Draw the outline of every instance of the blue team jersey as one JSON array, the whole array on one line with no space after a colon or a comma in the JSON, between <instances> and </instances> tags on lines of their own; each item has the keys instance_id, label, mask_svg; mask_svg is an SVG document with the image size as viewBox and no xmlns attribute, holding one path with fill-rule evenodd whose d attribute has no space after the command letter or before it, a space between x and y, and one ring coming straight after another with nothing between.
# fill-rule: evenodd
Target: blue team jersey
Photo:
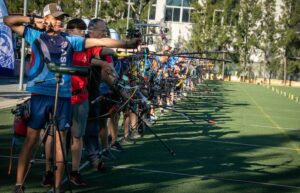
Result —
<instances>
[{"instance_id":1,"label":"blue team jersey","mask_svg":"<svg viewBox=\"0 0 300 193\"><path fill-rule=\"evenodd\" d=\"M173 57L170 57L167 63L168 63L168 68L174 68L174 66L176 63L178 59L178 57L171 56Z\"/></svg>"},{"instance_id":2,"label":"blue team jersey","mask_svg":"<svg viewBox=\"0 0 300 193\"><path fill-rule=\"evenodd\" d=\"M162 67L161 66L160 58L161 57L157 56L156 55L155 60L157 63L157 65L158 69Z\"/></svg>"},{"instance_id":3,"label":"blue team jersey","mask_svg":"<svg viewBox=\"0 0 300 193\"><path fill-rule=\"evenodd\" d=\"M32 51L32 62L28 67L27 72L28 80L26 90L30 92L44 95L55 96L56 86L55 73L49 71L45 62L48 61L61 64L63 66L68 66L72 65L72 58L74 51L83 51L85 47L85 39L81 37L77 36L70 36L65 33L61 33L58 35L50 36L44 32L34 29L30 27L25 27L24 33L24 37L26 41L30 44ZM71 75L63 75L62 80L59 87L59 97L71 97ZM35 83L41 80L47 80L42 83Z\"/></svg>"}]
</instances>

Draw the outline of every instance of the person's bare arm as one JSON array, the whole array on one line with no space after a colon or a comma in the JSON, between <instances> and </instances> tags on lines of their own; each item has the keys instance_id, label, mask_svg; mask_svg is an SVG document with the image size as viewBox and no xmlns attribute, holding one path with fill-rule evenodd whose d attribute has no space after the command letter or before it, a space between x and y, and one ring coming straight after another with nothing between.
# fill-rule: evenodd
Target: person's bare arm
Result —
<instances>
[{"instance_id":1,"label":"person's bare arm","mask_svg":"<svg viewBox=\"0 0 300 193\"><path fill-rule=\"evenodd\" d=\"M25 28L23 24L25 23L29 23L30 22L30 18L25 16L7 16L5 17L4 18L4 23L20 36L23 36L23 33Z\"/></svg>"},{"instance_id":2,"label":"person's bare arm","mask_svg":"<svg viewBox=\"0 0 300 193\"><path fill-rule=\"evenodd\" d=\"M111 56L116 54L114 53L116 53L114 49L110 48L104 48L106 47L102 48L102 50L100 54L101 56L110 55Z\"/></svg>"},{"instance_id":3,"label":"person's bare arm","mask_svg":"<svg viewBox=\"0 0 300 193\"><path fill-rule=\"evenodd\" d=\"M87 38L85 44L85 48L97 47L97 46L101 47L118 48L136 48L138 45L140 41L140 39L134 39L123 41L125 40L116 40L109 38L103 38L99 39L95 38Z\"/></svg>"},{"instance_id":4,"label":"person's bare arm","mask_svg":"<svg viewBox=\"0 0 300 193\"><path fill-rule=\"evenodd\" d=\"M104 61L99 58L93 58L91 61L91 65L96 66L100 66L101 68L101 79L105 82L110 86L113 87L115 82L118 78L118 75L114 68L113 64L107 63L109 62Z\"/></svg>"},{"instance_id":5,"label":"person's bare arm","mask_svg":"<svg viewBox=\"0 0 300 193\"><path fill-rule=\"evenodd\" d=\"M103 60L98 57L94 58L92 58L91 61L90 65L93 66L100 66L101 68L106 65L109 64L109 63Z\"/></svg>"},{"instance_id":6,"label":"person's bare arm","mask_svg":"<svg viewBox=\"0 0 300 193\"><path fill-rule=\"evenodd\" d=\"M5 17L4 18L4 23L8 26L15 32L19 35L22 36L23 36L24 30L25 28L24 23L28 23L33 22L32 24L36 24L38 26L43 26L42 24L44 23L44 19L40 18L34 18L33 21L29 21L31 20L30 17L24 16L7 16Z\"/></svg>"}]
</instances>

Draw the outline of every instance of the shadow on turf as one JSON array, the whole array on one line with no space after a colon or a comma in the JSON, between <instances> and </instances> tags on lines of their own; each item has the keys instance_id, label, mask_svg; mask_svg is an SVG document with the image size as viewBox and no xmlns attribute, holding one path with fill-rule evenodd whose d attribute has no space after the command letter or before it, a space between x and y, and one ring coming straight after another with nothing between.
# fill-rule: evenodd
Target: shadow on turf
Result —
<instances>
[{"instance_id":1,"label":"shadow on turf","mask_svg":"<svg viewBox=\"0 0 300 193\"><path fill-rule=\"evenodd\" d=\"M279 147L289 142L289 140L284 138L280 134L268 135L259 135L232 137L230 142L237 143L236 145L226 143L224 136L239 132L228 127L213 125L204 122L194 125L188 121L176 114L172 113L162 117L158 125L154 127L155 131L174 149L177 155L174 158L169 155L156 139L152 138L143 139L140 144L135 145L128 149L129 157L134 156L134 161L130 163L137 168L175 172L193 175L208 176L206 177L198 177L203 181L209 181L206 186L201 188L213 191L217 187L222 187L224 192L297 192L297 189L285 187L272 186L242 182L227 181L226 179L233 179L265 183L272 182L270 183L297 186L299 183L299 167L294 165L299 159L294 150L276 149L270 152L268 150L270 145ZM235 91L230 89L222 89L221 84L213 90L219 92L218 97L208 98L199 102L197 98L188 98L187 100L176 105L176 107L184 111L186 102L190 103L194 110L200 108L206 112L190 112L191 116L198 119L204 119L209 118L213 119L217 122L228 122L232 121L231 117L224 115L223 107L244 107L250 105L243 102L230 103L226 101L225 97L221 93ZM158 183L160 184L175 181L179 179L185 180L187 176L177 176L165 174L153 173L149 172L144 172L145 176L141 179L135 180L129 180L129 184L134 183L135 185L144 184L150 181L153 184ZM300 134L294 131L287 134L298 140ZM259 144L262 146L252 146L238 145L239 143L254 144ZM265 152L261 155L250 156L247 156L259 151ZM211 180L215 177L221 177L226 180ZM215 107L219 109L217 112L210 107ZM140 192L147 192L148 188ZM200 191L195 189L193 192ZM189 106L187 111L191 110ZM148 176L152 176L151 180ZM227 113L231 111L224 111Z\"/></svg>"},{"instance_id":2,"label":"shadow on turf","mask_svg":"<svg viewBox=\"0 0 300 193\"><path fill-rule=\"evenodd\" d=\"M270 186L224 180L211 180L217 177L245 180L260 182L269 182L297 186L300 181L299 167L295 164L299 161L298 154L292 150L282 149L276 149L272 151L268 151L270 145L279 147L287 144L290 140L283 138L280 134L236 136L230 138L230 142L237 144L228 144L225 137L239 132L218 124L218 122L228 122L233 121L229 115L231 107L247 106L247 103L231 103L225 99L226 92L235 92L230 89L224 89L221 82L214 82L214 84L209 83L208 87L215 87L213 92L219 92L218 97L203 100L196 98L189 98L175 106L182 111L187 110L190 115L198 120L198 124L194 125L176 113L169 113L162 117L158 123L153 129L176 153L175 157L170 156L161 144L148 131L143 139L138 140L137 144L126 147L126 151L120 155L114 165L129 165L122 169L115 169L110 173L92 173L86 169L83 173L89 186L82 189L75 189L76 193L119 192L125 193L140 192L186 192L225 193L256 192L254 193L282 192L289 193L300 192L296 189ZM2 174L4 180L0 180L0 187L5 186L11 177ZM32 172L33 180L39 180L41 168ZM300 138L300 133L296 131L286 133L296 139ZM151 172L150 170L165 171L178 173L178 175ZM202 120L209 118L216 120L217 124L213 125ZM253 144L259 144L262 146L251 146L239 145L237 143ZM198 177L191 177L180 175L180 173L200 176ZM129 168L142 168L150 171L138 171ZM186 102L197 110L185 108ZM5 166L1 165L1 171L5 171ZM211 107L218 108L217 112ZM262 153L257 155L257 151Z\"/></svg>"}]
</instances>

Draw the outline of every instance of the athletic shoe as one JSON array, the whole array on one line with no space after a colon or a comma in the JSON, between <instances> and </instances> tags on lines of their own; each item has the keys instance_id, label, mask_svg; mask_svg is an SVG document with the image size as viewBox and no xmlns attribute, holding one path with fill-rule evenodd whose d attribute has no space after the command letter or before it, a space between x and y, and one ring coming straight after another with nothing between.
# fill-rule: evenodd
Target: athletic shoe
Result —
<instances>
[{"instance_id":1,"label":"athletic shoe","mask_svg":"<svg viewBox=\"0 0 300 193\"><path fill-rule=\"evenodd\" d=\"M79 186L86 186L86 183L83 178L81 174L77 171L72 171L70 175L70 180L74 185Z\"/></svg>"},{"instance_id":2,"label":"athletic shoe","mask_svg":"<svg viewBox=\"0 0 300 193\"><path fill-rule=\"evenodd\" d=\"M121 145L133 145L135 142L131 139L128 137L124 137L120 142Z\"/></svg>"},{"instance_id":3,"label":"athletic shoe","mask_svg":"<svg viewBox=\"0 0 300 193\"><path fill-rule=\"evenodd\" d=\"M104 166L106 165L104 164L103 160L99 159L97 159L92 162L92 166L95 172L96 171L101 172L105 172L111 170L111 167Z\"/></svg>"},{"instance_id":4,"label":"athletic shoe","mask_svg":"<svg viewBox=\"0 0 300 193\"><path fill-rule=\"evenodd\" d=\"M23 187L25 186L19 185L15 185L13 189L12 193L24 193L25 188Z\"/></svg>"},{"instance_id":5,"label":"athletic shoe","mask_svg":"<svg viewBox=\"0 0 300 193\"><path fill-rule=\"evenodd\" d=\"M104 149L100 154L101 157L107 160L111 160L109 161L113 160L116 160L116 158L111 152L109 149Z\"/></svg>"},{"instance_id":6,"label":"athletic shoe","mask_svg":"<svg viewBox=\"0 0 300 193\"><path fill-rule=\"evenodd\" d=\"M155 123L153 119L152 121L150 118L146 118L143 120L145 124L149 127L150 127Z\"/></svg>"},{"instance_id":7,"label":"athletic shoe","mask_svg":"<svg viewBox=\"0 0 300 193\"><path fill-rule=\"evenodd\" d=\"M52 171L48 171L44 174L43 179L41 185L44 187L51 187L54 183L54 176Z\"/></svg>"},{"instance_id":8,"label":"athletic shoe","mask_svg":"<svg viewBox=\"0 0 300 193\"><path fill-rule=\"evenodd\" d=\"M154 121L158 119L159 118L155 115L150 115L150 119L154 120Z\"/></svg>"},{"instance_id":9,"label":"athletic shoe","mask_svg":"<svg viewBox=\"0 0 300 193\"><path fill-rule=\"evenodd\" d=\"M133 129L130 134L130 139L136 139L141 138L141 136L138 132L137 129Z\"/></svg>"},{"instance_id":10,"label":"athletic shoe","mask_svg":"<svg viewBox=\"0 0 300 193\"><path fill-rule=\"evenodd\" d=\"M111 145L110 148L112 150L119 152L123 152L124 150L124 149L119 142L116 141L116 142Z\"/></svg>"}]
</instances>

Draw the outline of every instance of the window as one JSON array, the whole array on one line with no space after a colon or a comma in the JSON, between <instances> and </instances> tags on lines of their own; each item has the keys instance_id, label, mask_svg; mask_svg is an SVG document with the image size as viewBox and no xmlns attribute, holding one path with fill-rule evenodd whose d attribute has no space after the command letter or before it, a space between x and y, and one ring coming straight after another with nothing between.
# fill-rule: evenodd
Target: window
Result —
<instances>
[{"instance_id":1,"label":"window","mask_svg":"<svg viewBox=\"0 0 300 193\"><path fill-rule=\"evenodd\" d=\"M180 8L173 8L173 20L171 21L179 22L180 20Z\"/></svg>"},{"instance_id":2,"label":"window","mask_svg":"<svg viewBox=\"0 0 300 193\"><path fill-rule=\"evenodd\" d=\"M167 0L166 7L165 17L165 21L182 22L191 22L191 14L193 9L191 6L192 0Z\"/></svg>"},{"instance_id":3,"label":"window","mask_svg":"<svg viewBox=\"0 0 300 193\"><path fill-rule=\"evenodd\" d=\"M168 21L172 21L173 9L174 8L166 8L165 20Z\"/></svg>"},{"instance_id":4,"label":"window","mask_svg":"<svg viewBox=\"0 0 300 193\"><path fill-rule=\"evenodd\" d=\"M182 6L182 0L167 0L167 5L180 6Z\"/></svg>"},{"instance_id":5,"label":"window","mask_svg":"<svg viewBox=\"0 0 300 193\"><path fill-rule=\"evenodd\" d=\"M196 2L196 0L167 0L167 5L174 6L179 6L190 7L193 2Z\"/></svg>"},{"instance_id":6,"label":"window","mask_svg":"<svg viewBox=\"0 0 300 193\"><path fill-rule=\"evenodd\" d=\"M149 13L149 19L151 20L155 20L156 14L156 5L157 1L153 1L155 2L150 6L149 10L150 8Z\"/></svg>"},{"instance_id":7,"label":"window","mask_svg":"<svg viewBox=\"0 0 300 193\"><path fill-rule=\"evenodd\" d=\"M194 9L190 9L184 8L182 10L182 22L186 22L193 23L192 14L194 13Z\"/></svg>"},{"instance_id":8,"label":"window","mask_svg":"<svg viewBox=\"0 0 300 193\"><path fill-rule=\"evenodd\" d=\"M223 10L216 10L218 9L214 10L213 21L214 25L220 26L223 25Z\"/></svg>"},{"instance_id":9,"label":"window","mask_svg":"<svg viewBox=\"0 0 300 193\"><path fill-rule=\"evenodd\" d=\"M165 22L166 21L170 21L179 22L180 20L180 8L166 8Z\"/></svg>"},{"instance_id":10,"label":"window","mask_svg":"<svg viewBox=\"0 0 300 193\"><path fill-rule=\"evenodd\" d=\"M182 16L182 22L189 22L190 12L189 14L190 10L191 9L183 9Z\"/></svg>"}]
</instances>

